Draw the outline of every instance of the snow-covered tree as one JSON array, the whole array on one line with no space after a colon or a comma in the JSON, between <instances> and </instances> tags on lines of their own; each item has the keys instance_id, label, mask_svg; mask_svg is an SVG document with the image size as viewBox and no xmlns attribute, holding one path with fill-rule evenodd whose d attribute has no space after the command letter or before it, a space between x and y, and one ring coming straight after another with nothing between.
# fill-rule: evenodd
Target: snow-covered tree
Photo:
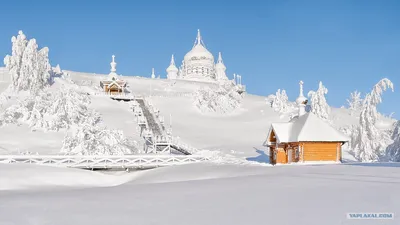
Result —
<instances>
[{"instance_id":1,"label":"snow-covered tree","mask_svg":"<svg viewBox=\"0 0 400 225\"><path fill-rule=\"evenodd\" d=\"M321 83L323 82L319 82L319 87L317 91L310 91L308 94L309 99L310 97L311 103L311 111L316 115L322 119L327 120L329 120L330 108L330 107L327 103L325 96L328 92L328 89Z\"/></svg>"},{"instance_id":2,"label":"snow-covered tree","mask_svg":"<svg viewBox=\"0 0 400 225\"><path fill-rule=\"evenodd\" d=\"M272 105L276 96L272 94L271 94L269 95L268 95L266 99L265 99L267 104L272 107Z\"/></svg>"},{"instance_id":3,"label":"snow-covered tree","mask_svg":"<svg viewBox=\"0 0 400 225\"><path fill-rule=\"evenodd\" d=\"M278 89L275 95L276 96L269 96L269 99L272 99L271 107L277 112L284 113L288 111L288 109L290 106L288 99L288 97L285 90Z\"/></svg>"},{"instance_id":4,"label":"snow-covered tree","mask_svg":"<svg viewBox=\"0 0 400 225\"><path fill-rule=\"evenodd\" d=\"M89 109L90 99L86 94L78 92L78 91L72 88L68 88L62 87L61 90L56 92L44 91L35 96L31 95L27 99L9 107L0 116L0 125L11 123L26 123L33 129L42 129L54 131L64 128L69 128L73 125L78 125L83 123L96 124L100 119L99 115L94 111Z\"/></svg>"},{"instance_id":5,"label":"snow-covered tree","mask_svg":"<svg viewBox=\"0 0 400 225\"><path fill-rule=\"evenodd\" d=\"M122 131L116 130L110 130L104 127L94 126L90 124L84 124L75 129L66 135L64 139L62 148L61 152L66 154L89 155L118 155L138 153L138 150L136 142L131 141L125 138Z\"/></svg>"},{"instance_id":6,"label":"snow-covered tree","mask_svg":"<svg viewBox=\"0 0 400 225\"><path fill-rule=\"evenodd\" d=\"M51 75L51 67L49 63L48 54L48 47L38 50L38 46L35 39L32 39L28 41L22 31L19 31L18 37L12 37L12 55L7 55L4 59L4 63L9 71L11 75L12 85L14 90L19 91L29 91L35 94L37 93L49 84L49 79Z\"/></svg>"},{"instance_id":7,"label":"snow-covered tree","mask_svg":"<svg viewBox=\"0 0 400 225\"><path fill-rule=\"evenodd\" d=\"M59 64L57 64L55 68L52 70L57 74L62 74L63 72L61 69Z\"/></svg>"},{"instance_id":8,"label":"snow-covered tree","mask_svg":"<svg viewBox=\"0 0 400 225\"><path fill-rule=\"evenodd\" d=\"M387 134L382 132L376 127L376 123L378 119L379 115L377 109L377 105L382 102L382 93L388 89L393 89L393 83L389 79L385 78L375 84L372 91L366 95L362 106L357 134L352 141L352 147L356 158L362 161L377 161L383 155L386 144Z\"/></svg>"},{"instance_id":9,"label":"snow-covered tree","mask_svg":"<svg viewBox=\"0 0 400 225\"><path fill-rule=\"evenodd\" d=\"M5 104L11 97L9 92L10 92L9 88L7 88L7 89L0 93L0 112L1 112L3 108L3 104Z\"/></svg>"},{"instance_id":10,"label":"snow-covered tree","mask_svg":"<svg viewBox=\"0 0 400 225\"><path fill-rule=\"evenodd\" d=\"M389 160L395 162L400 162L400 121L398 121L395 123L395 127L393 131L392 138L394 141L393 143L388 146L386 150L386 154Z\"/></svg>"},{"instance_id":11,"label":"snow-covered tree","mask_svg":"<svg viewBox=\"0 0 400 225\"><path fill-rule=\"evenodd\" d=\"M231 83L225 83L217 89L212 89L208 87L202 88L197 91L194 95L194 103L193 101L194 106L202 112L215 112L223 114L228 114L234 111L240 107L242 101L242 97L237 91L235 86Z\"/></svg>"},{"instance_id":12,"label":"snow-covered tree","mask_svg":"<svg viewBox=\"0 0 400 225\"><path fill-rule=\"evenodd\" d=\"M348 99L347 100L348 105L352 115L356 112L359 112L361 110L363 101L361 97L361 93L357 91L355 91L350 94L350 98Z\"/></svg>"},{"instance_id":13,"label":"snow-covered tree","mask_svg":"<svg viewBox=\"0 0 400 225\"><path fill-rule=\"evenodd\" d=\"M12 55L7 55L4 59L4 63L9 71L11 75L11 78L13 86L16 87L19 79L23 55L28 41L22 31L19 31L18 35L16 38L14 35L11 39L12 45Z\"/></svg>"}]
</instances>

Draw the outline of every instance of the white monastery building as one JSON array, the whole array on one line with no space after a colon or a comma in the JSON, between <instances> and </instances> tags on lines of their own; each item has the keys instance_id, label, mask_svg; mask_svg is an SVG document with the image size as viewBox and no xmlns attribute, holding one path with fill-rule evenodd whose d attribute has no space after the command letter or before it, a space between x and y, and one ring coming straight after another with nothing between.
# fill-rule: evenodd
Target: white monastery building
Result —
<instances>
[{"instance_id":1,"label":"white monastery building","mask_svg":"<svg viewBox=\"0 0 400 225\"><path fill-rule=\"evenodd\" d=\"M215 64L214 56L207 50L203 41L199 30L198 29L197 37L195 42L191 50L185 55L180 68L178 69L175 64L174 56L172 54L170 65L166 70L168 79L180 79L200 81L210 81L208 82L224 81L228 80L226 73L226 67L223 62L221 52L219 52L218 59Z\"/></svg>"}]
</instances>

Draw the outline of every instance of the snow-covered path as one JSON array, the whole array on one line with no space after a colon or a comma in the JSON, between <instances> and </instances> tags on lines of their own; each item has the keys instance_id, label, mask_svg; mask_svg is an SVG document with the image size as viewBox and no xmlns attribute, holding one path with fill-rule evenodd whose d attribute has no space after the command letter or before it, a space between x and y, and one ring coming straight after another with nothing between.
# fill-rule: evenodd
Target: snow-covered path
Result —
<instances>
[{"instance_id":1,"label":"snow-covered path","mask_svg":"<svg viewBox=\"0 0 400 225\"><path fill-rule=\"evenodd\" d=\"M396 164L376 164L268 167L203 164L189 165L156 169L144 172L146 176L137 176L131 182L115 187L49 191L36 190L32 192L20 191L0 192L0 224L53 224L67 225L74 224L97 225L108 224L172 224L176 225L199 224L272 224L276 225L283 224L331 225L346 224L399 224L400 202L400 195L396 194L400 185L400 166ZM395 220L347 220L345 214L351 212L386 212L395 213Z\"/></svg>"}]
</instances>

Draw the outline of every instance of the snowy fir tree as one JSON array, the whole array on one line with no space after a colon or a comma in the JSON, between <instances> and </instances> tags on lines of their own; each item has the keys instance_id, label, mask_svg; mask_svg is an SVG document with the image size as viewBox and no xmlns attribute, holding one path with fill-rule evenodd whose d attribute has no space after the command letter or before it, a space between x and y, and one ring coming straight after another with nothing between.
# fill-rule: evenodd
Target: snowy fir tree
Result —
<instances>
[{"instance_id":1,"label":"snowy fir tree","mask_svg":"<svg viewBox=\"0 0 400 225\"><path fill-rule=\"evenodd\" d=\"M11 40L12 42L12 55L7 55L4 59L4 63L9 71L11 76L12 86L15 91L29 91L34 94L35 94L49 84L49 80L51 75L51 68L48 57L48 47L39 50L35 38L28 41L22 31L19 32L17 37L13 36Z\"/></svg>"},{"instance_id":2,"label":"snowy fir tree","mask_svg":"<svg viewBox=\"0 0 400 225\"><path fill-rule=\"evenodd\" d=\"M237 91L236 86L229 82L222 84L217 89L206 87L199 89L194 95L194 101L193 103L197 109L198 109L202 112L214 112L222 114L228 114L233 112L237 109L241 107L242 97Z\"/></svg>"},{"instance_id":3,"label":"snowy fir tree","mask_svg":"<svg viewBox=\"0 0 400 225\"><path fill-rule=\"evenodd\" d=\"M44 91L35 96L33 95L22 101L7 108L0 116L0 125L3 125L13 123L26 123L32 130L41 129L53 131L57 131L63 128L69 128L74 125L78 125L84 122L93 125L97 123L100 119L99 114L93 110L89 109L90 99L86 94L78 92L78 91L72 88L68 88L62 87L60 91L56 92Z\"/></svg>"},{"instance_id":4,"label":"snowy fir tree","mask_svg":"<svg viewBox=\"0 0 400 225\"><path fill-rule=\"evenodd\" d=\"M400 162L400 121L398 121L395 123L395 127L392 134L392 139L395 141L387 147L386 151L386 155L389 160L395 162Z\"/></svg>"},{"instance_id":5,"label":"snowy fir tree","mask_svg":"<svg viewBox=\"0 0 400 225\"><path fill-rule=\"evenodd\" d=\"M352 116L355 113L359 113L360 109L361 111L363 101L361 97L361 93L357 91L355 91L350 94L350 98L348 99L347 100L348 105Z\"/></svg>"},{"instance_id":6,"label":"snowy fir tree","mask_svg":"<svg viewBox=\"0 0 400 225\"><path fill-rule=\"evenodd\" d=\"M266 99L265 98L267 105L269 105L271 108L272 106L272 105L276 96L272 94L271 94L269 95L268 95Z\"/></svg>"},{"instance_id":7,"label":"snowy fir tree","mask_svg":"<svg viewBox=\"0 0 400 225\"><path fill-rule=\"evenodd\" d=\"M94 126L90 124L83 124L66 135L64 139L62 148L61 152L66 154L79 155L116 155L131 154L139 152L136 143L125 138L122 131L116 130L110 130L104 127Z\"/></svg>"},{"instance_id":8,"label":"snowy fir tree","mask_svg":"<svg viewBox=\"0 0 400 225\"><path fill-rule=\"evenodd\" d=\"M12 55L7 55L4 59L4 63L9 71L11 75L11 77L12 83L14 87L18 86L18 82L21 68L22 60L23 55L28 41L27 42L26 37L21 30L16 38L14 35L11 40L12 44Z\"/></svg>"},{"instance_id":9,"label":"snowy fir tree","mask_svg":"<svg viewBox=\"0 0 400 225\"><path fill-rule=\"evenodd\" d=\"M275 112L284 113L288 111L289 105L288 97L285 90L278 89L274 97L270 96L269 99L272 97L272 101L271 105Z\"/></svg>"},{"instance_id":10,"label":"snowy fir tree","mask_svg":"<svg viewBox=\"0 0 400 225\"><path fill-rule=\"evenodd\" d=\"M62 74L63 72L61 69L59 64L57 64L55 68L52 70L57 74Z\"/></svg>"},{"instance_id":11,"label":"snowy fir tree","mask_svg":"<svg viewBox=\"0 0 400 225\"><path fill-rule=\"evenodd\" d=\"M311 111L316 115L322 119L325 120L329 120L330 108L330 107L327 103L325 96L328 92L328 89L321 83L323 82L319 82L319 87L317 91L310 91L308 94L309 99L310 97L311 103Z\"/></svg>"},{"instance_id":12,"label":"snowy fir tree","mask_svg":"<svg viewBox=\"0 0 400 225\"><path fill-rule=\"evenodd\" d=\"M360 115L359 124L356 134L352 138L352 147L356 158L362 161L378 161L380 157L384 155L385 145L386 147L387 134L381 131L376 127L376 123L378 119L379 115L377 109L377 105L382 102L382 97L383 91L390 89L394 90L393 87L393 83L389 79L385 78L377 83L373 88L373 90L365 96L362 107Z\"/></svg>"}]
</instances>

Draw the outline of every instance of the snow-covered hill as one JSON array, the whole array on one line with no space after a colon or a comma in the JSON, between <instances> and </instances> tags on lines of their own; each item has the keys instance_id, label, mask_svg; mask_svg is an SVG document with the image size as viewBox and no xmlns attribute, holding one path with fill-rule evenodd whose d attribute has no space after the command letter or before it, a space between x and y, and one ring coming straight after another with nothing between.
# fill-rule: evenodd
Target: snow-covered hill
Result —
<instances>
[{"instance_id":1,"label":"snow-covered hill","mask_svg":"<svg viewBox=\"0 0 400 225\"><path fill-rule=\"evenodd\" d=\"M214 150L239 157L263 162L267 162L266 149L263 145L271 122L287 121L290 117L289 113L283 114L274 111L266 102L265 97L246 94L242 100L240 107L231 113L223 113L203 112L193 105L196 91L203 88L219 88L214 84L179 80L151 79L140 77L132 77L126 76L122 78L128 82L128 88L136 95L144 96L151 101L165 119L166 127L172 125L173 135L188 144L199 149ZM54 84L48 89L58 92L62 86L69 86L88 94L91 103L89 107L99 113L101 124L111 129L121 130L127 136L140 143L141 141L137 124L128 103L115 101L107 97L93 94L99 93L99 83L106 75L76 72L63 70L68 75L66 79L57 78ZM49 131L45 132L37 130L33 132L25 125L8 124L0 128L0 135L7 138L0 140L0 150L2 154L8 154L27 151L42 154L55 154L60 152L66 130L57 132ZM339 129L346 126L358 124L357 114L352 116L349 110L344 108L331 108L331 115L332 125ZM379 122L381 129L390 129L395 120L384 117ZM356 160L344 151L344 160L352 161ZM12 105L13 100L5 101L4 105ZM21 141L21 136L14 133L23 134L24 142ZM5 82L1 88L5 89Z\"/></svg>"}]
</instances>

